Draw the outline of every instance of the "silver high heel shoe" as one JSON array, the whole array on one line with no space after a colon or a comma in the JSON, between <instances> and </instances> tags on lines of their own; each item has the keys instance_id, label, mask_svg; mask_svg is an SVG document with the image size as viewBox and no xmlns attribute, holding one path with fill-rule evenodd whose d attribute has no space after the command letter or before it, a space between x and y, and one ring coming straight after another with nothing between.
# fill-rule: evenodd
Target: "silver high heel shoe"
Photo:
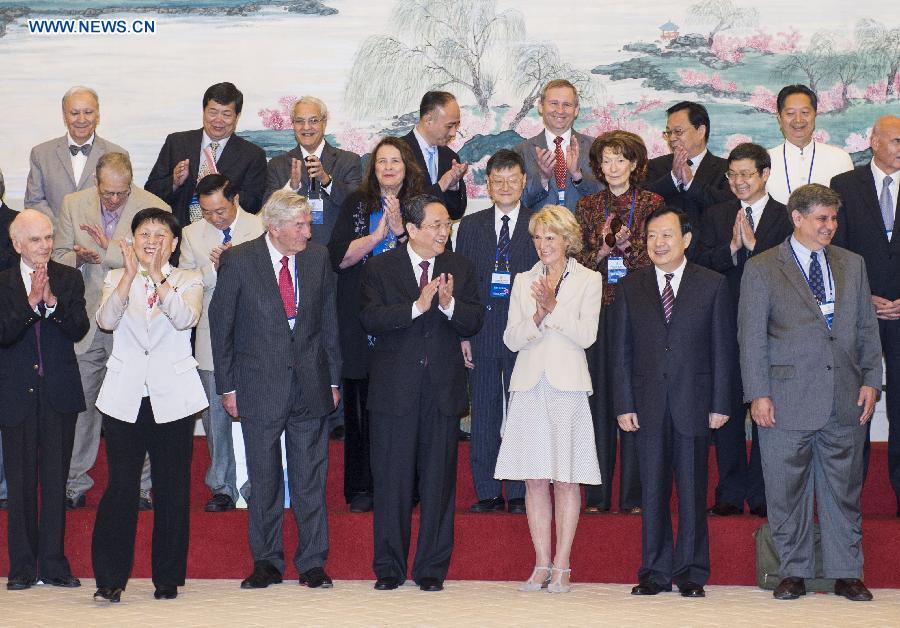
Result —
<instances>
[{"instance_id":1,"label":"silver high heel shoe","mask_svg":"<svg viewBox=\"0 0 900 628\"><path fill-rule=\"evenodd\" d=\"M568 593L571 589L570 584L562 584L562 575L570 573L572 569L562 569L554 567L550 570L555 574L558 573L559 577L553 576L547 587L548 592L553 593Z\"/></svg>"},{"instance_id":2,"label":"silver high heel shoe","mask_svg":"<svg viewBox=\"0 0 900 628\"><path fill-rule=\"evenodd\" d=\"M553 569L552 563L546 567L540 566L535 566L533 571L528 580L519 586L518 590L524 592L536 592L548 587L551 580L551 573ZM546 578L541 581L534 582L534 580L539 571L546 571L547 573Z\"/></svg>"}]
</instances>

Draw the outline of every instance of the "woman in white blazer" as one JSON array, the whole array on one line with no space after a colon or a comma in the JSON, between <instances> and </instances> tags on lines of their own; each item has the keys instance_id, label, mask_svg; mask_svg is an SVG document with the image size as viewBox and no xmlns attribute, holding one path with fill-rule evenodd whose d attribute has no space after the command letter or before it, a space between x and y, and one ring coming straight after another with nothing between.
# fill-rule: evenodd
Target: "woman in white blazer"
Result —
<instances>
[{"instance_id":1,"label":"woman in white blazer","mask_svg":"<svg viewBox=\"0 0 900 628\"><path fill-rule=\"evenodd\" d=\"M145 454L149 454L154 495L154 526L152 540L152 572L156 599L171 599L177 597L177 586L184 585L189 532L189 485L195 414L207 406L207 399L200 381L190 343L191 329L200 319L203 296L202 276L197 272L174 268L167 262L175 250L182 230L172 214L156 207L139 211L132 220L133 243L120 241L125 267L110 271L105 278L101 305L95 316L99 327L113 332L113 347L97 402L98 409L103 413L109 483L98 507L92 542L92 562L98 589L93 598L118 603L132 570L137 520L137 494Z\"/></svg>"},{"instance_id":2,"label":"woman in white blazer","mask_svg":"<svg viewBox=\"0 0 900 628\"><path fill-rule=\"evenodd\" d=\"M504 342L510 350L518 353L509 386L511 396L495 474L496 478L526 481L526 513L537 559L531 577L519 588L524 591L569 592L570 554L581 506L580 483L597 484L601 481L595 446L588 396L593 393L584 350L595 342L602 299L602 279L600 274L579 264L574 257L582 248L581 227L567 208L550 204L532 216L528 226L540 261L530 271L517 275L512 290ZM556 517L556 552L551 562L551 518L554 510L549 492L553 481Z\"/></svg>"}]
</instances>

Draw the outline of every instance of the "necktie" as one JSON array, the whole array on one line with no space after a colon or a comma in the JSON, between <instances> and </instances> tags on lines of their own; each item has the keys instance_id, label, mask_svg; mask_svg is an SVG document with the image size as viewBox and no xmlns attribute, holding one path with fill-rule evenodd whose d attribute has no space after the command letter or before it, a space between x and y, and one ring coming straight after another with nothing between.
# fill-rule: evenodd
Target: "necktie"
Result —
<instances>
[{"instance_id":1,"label":"necktie","mask_svg":"<svg viewBox=\"0 0 900 628\"><path fill-rule=\"evenodd\" d=\"M508 258L509 250L511 243L509 228L509 223L510 219L508 215L505 215L501 217L502 224L497 245L497 264L504 263L504 270L509 271Z\"/></svg>"},{"instance_id":2,"label":"necktie","mask_svg":"<svg viewBox=\"0 0 900 628\"><path fill-rule=\"evenodd\" d=\"M423 261L419 265L422 269L419 280L419 289L421 290L429 283L428 274L428 270L430 265L430 261Z\"/></svg>"},{"instance_id":3,"label":"necktie","mask_svg":"<svg viewBox=\"0 0 900 628\"><path fill-rule=\"evenodd\" d=\"M36 341L36 346L38 362L38 373L39 377L43 377L44 373L42 356L41 339L41 320L38 320L34 326ZM44 302L42 301L38 304L38 308L41 318L44 318L45 310Z\"/></svg>"},{"instance_id":4,"label":"necktie","mask_svg":"<svg viewBox=\"0 0 900 628\"><path fill-rule=\"evenodd\" d=\"M820 304L825 303L826 297L822 269L816 252L812 252L809 270L809 280L813 294Z\"/></svg>"},{"instance_id":5,"label":"necktie","mask_svg":"<svg viewBox=\"0 0 900 628\"><path fill-rule=\"evenodd\" d=\"M750 226L751 230L755 232L755 225L752 213L752 209L749 205L744 207L744 211L745 211L748 223Z\"/></svg>"},{"instance_id":6,"label":"necktie","mask_svg":"<svg viewBox=\"0 0 900 628\"><path fill-rule=\"evenodd\" d=\"M231 233L231 229L230 227L226 227L223 231L223 244L228 244L231 242L232 238Z\"/></svg>"},{"instance_id":7,"label":"necktie","mask_svg":"<svg viewBox=\"0 0 900 628\"><path fill-rule=\"evenodd\" d=\"M291 319L296 317L296 306L294 285L291 276L288 266L289 259L286 255L281 258L281 269L279 275L278 285L284 308L287 317Z\"/></svg>"},{"instance_id":8,"label":"necktie","mask_svg":"<svg viewBox=\"0 0 900 628\"><path fill-rule=\"evenodd\" d=\"M895 208L891 193L890 187L892 183L892 176L886 176L883 181L882 191L880 196L879 203L886 230L892 231L894 223L894 214Z\"/></svg>"},{"instance_id":9,"label":"necktie","mask_svg":"<svg viewBox=\"0 0 900 628\"><path fill-rule=\"evenodd\" d=\"M87 157L90 153L92 147L93 146L89 143L79 146L73 144L68 147L70 152L72 156L76 156L80 152Z\"/></svg>"},{"instance_id":10,"label":"necktie","mask_svg":"<svg viewBox=\"0 0 900 628\"><path fill-rule=\"evenodd\" d=\"M555 181L557 190L563 190L566 186L566 159L561 147L563 140L562 136L558 136L554 139L555 147L555 164L554 169Z\"/></svg>"},{"instance_id":11,"label":"necktie","mask_svg":"<svg viewBox=\"0 0 900 628\"><path fill-rule=\"evenodd\" d=\"M666 324L669 324L674 306L675 295L671 284L671 280L674 276L674 273L667 273L664 275L666 282L662 294L662 303Z\"/></svg>"},{"instance_id":12,"label":"necktie","mask_svg":"<svg viewBox=\"0 0 900 628\"><path fill-rule=\"evenodd\" d=\"M437 146L432 146L428 148L427 155L427 166L430 179L432 184L436 184L438 179L437 172Z\"/></svg>"},{"instance_id":13,"label":"necktie","mask_svg":"<svg viewBox=\"0 0 900 628\"><path fill-rule=\"evenodd\" d=\"M197 183L206 176L217 172L215 165L217 157L217 152L220 142L214 141L209 144L208 148L201 153L201 158L198 170ZM202 218L202 212L195 192L195 194L189 207L189 217L191 224Z\"/></svg>"}]
</instances>

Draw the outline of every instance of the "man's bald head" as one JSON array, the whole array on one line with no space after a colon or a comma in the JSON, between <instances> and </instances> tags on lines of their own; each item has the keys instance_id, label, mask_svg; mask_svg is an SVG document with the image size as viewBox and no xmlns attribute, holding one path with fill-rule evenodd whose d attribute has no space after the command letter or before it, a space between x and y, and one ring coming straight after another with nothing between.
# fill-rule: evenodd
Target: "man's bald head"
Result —
<instances>
[{"instance_id":1,"label":"man's bald head","mask_svg":"<svg viewBox=\"0 0 900 628\"><path fill-rule=\"evenodd\" d=\"M10 235L14 248L28 266L32 268L36 268L47 264L53 249L53 226L50 220L45 214L33 209L25 209L13 220L10 226Z\"/></svg>"},{"instance_id":2,"label":"man's bald head","mask_svg":"<svg viewBox=\"0 0 900 628\"><path fill-rule=\"evenodd\" d=\"M900 116L888 114L881 117L874 124L870 140L875 164L884 174L891 175L900 170Z\"/></svg>"}]
</instances>

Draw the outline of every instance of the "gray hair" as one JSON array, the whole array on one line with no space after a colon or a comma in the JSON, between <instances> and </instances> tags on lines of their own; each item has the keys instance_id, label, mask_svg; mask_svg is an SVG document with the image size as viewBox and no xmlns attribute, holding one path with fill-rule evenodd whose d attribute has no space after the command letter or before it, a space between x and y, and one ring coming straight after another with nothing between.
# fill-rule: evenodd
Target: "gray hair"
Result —
<instances>
[{"instance_id":1,"label":"gray hair","mask_svg":"<svg viewBox=\"0 0 900 628\"><path fill-rule=\"evenodd\" d=\"M792 192L788 200L787 207L789 216L794 211L798 211L804 216L808 215L814 206L818 206L839 209L841 205L841 198L839 194L830 188L820 184L814 183L801 186Z\"/></svg>"},{"instance_id":2,"label":"gray hair","mask_svg":"<svg viewBox=\"0 0 900 628\"><path fill-rule=\"evenodd\" d=\"M41 211L33 209L23 209L12 221L9 228L9 235L12 240L17 240L25 223L36 220L41 219L51 226L52 231L53 225L49 217Z\"/></svg>"},{"instance_id":3,"label":"gray hair","mask_svg":"<svg viewBox=\"0 0 900 628\"><path fill-rule=\"evenodd\" d=\"M313 96L305 95L299 98L294 104L292 111L292 118L297 107L302 104L308 104L316 106L318 108L320 116L326 120L328 117L328 112L326 104L320 99Z\"/></svg>"},{"instance_id":4,"label":"gray hair","mask_svg":"<svg viewBox=\"0 0 900 628\"><path fill-rule=\"evenodd\" d=\"M279 189L273 192L260 211L263 222L267 228L278 228L290 221L295 219L299 214L311 214L311 207L306 198L290 190Z\"/></svg>"},{"instance_id":5,"label":"gray hair","mask_svg":"<svg viewBox=\"0 0 900 628\"><path fill-rule=\"evenodd\" d=\"M89 87L79 85L72 87L66 91L62 98L62 107L65 108L67 99L77 94L87 93L93 97L99 109L99 97L96 91Z\"/></svg>"},{"instance_id":6,"label":"gray hair","mask_svg":"<svg viewBox=\"0 0 900 628\"><path fill-rule=\"evenodd\" d=\"M106 169L127 175L130 182L133 178L133 171L131 162L127 154L116 152L109 152L101 156L97 162L96 171L97 182L99 182L102 170Z\"/></svg>"}]
</instances>

